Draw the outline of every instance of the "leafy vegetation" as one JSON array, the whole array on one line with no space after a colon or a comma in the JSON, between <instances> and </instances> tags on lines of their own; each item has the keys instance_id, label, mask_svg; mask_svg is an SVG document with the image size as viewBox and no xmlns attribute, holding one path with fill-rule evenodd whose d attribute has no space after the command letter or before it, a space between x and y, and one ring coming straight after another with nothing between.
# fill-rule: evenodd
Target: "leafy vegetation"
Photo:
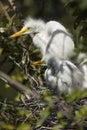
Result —
<instances>
[{"instance_id":1,"label":"leafy vegetation","mask_svg":"<svg viewBox=\"0 0 87 130\"><path fill-rule=\"evenodd\" d=\"M24 18L29 15L37 18L40 17L46 21L52 19L58 20L65 24L69 30L70 29L73 34L76 47L76 56L80 52L86 52L87 50L86 44L87 38L87 14L86 16L87 8L87 1L85 0L56 0L48 0L44 1L38 0L37 1L33 0L6 0L4 1L0 1L0 129L3 130L71 130L87 130L87 90L81 91L77 90L71 94L67 96L58 97L58 96L53 94L47 87L43 77L46 66L41 66L35 67L30 64L32 61L36 61L40 59L41 55L38 49L33 46L31 38L29 36L25 36L11 40L9 36L21 28L23 24Z\"/></svg>"}]
</instances>

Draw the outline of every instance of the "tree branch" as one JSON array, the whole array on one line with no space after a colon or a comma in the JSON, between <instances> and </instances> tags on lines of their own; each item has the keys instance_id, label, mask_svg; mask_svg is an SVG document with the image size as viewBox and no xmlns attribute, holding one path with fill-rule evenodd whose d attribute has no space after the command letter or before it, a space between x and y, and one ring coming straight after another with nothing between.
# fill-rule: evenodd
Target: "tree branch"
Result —
<instances>
[{"instance_id":1,"label":"tree branch","mask_svg":"<svg viewBox=\"0 0 87 130\"><path fill-rule=\"evenodd\" d=\"M16 6L14 4L13 0L8 0L8 1L10 5L13 9L15 11L16 10Z\"/></svg>"},{"instance_id":2,"label":"tree branch","mask_svg":"<svg viewBox=\"0 0 87 130\"><path fill-rule=\"evenodd\" d=\"M17 81L16 81L11 78L6 74L1 71L0 72L0 79L2 80L6 83L7 83L12 87L18 91L24 94L27 94L32 96L36 98L40 98L40 96L36 91L32 90L28 87L22 84Z\"/></svg>"}]
</instances>

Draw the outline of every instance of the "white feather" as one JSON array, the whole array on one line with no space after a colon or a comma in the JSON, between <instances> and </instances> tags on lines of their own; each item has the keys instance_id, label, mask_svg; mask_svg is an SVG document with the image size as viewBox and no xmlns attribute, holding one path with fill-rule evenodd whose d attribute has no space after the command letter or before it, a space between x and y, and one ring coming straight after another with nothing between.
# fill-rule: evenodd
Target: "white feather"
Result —
<instances>
[{"instance_id":1,"label":"white feather","mask_svg":"<svg viewBox=\"0 0 87 130\"><path fill-rule=\"evenodd\" d=\"M50 68L45 71L45 78L49 86L53 89L57 88L57 90L55 90L59 93L57 94L69 94L77 88L82 89L83 89L82 85L84 80L83 75L83 74L74 64L69 61L63 60L64 61L59 61L58 65L57 63L58 67L55 73L51 71L53 70L51 69Z\"/></svg>"}]
</instances>

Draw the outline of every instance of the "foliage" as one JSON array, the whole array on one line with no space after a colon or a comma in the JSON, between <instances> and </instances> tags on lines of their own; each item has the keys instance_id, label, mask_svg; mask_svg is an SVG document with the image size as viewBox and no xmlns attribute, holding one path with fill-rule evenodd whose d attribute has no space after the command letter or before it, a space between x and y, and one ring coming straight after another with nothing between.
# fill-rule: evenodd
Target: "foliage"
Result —
<instances>
[{"instance_id":1,"label":"foliage","mask_svg":"<svg viewBox=\"0 0 87 130\"><path fill-rule=\"evenodd\" d=\"M77 34L76 40L77 44L77 51L80 52L80 51L85 52L87 51L86 47L87 35L87 14L86 16L87 8L87 1L85 0L79 0L81 1L77 0L65 0L65 6L71 10L71 13L74 19L74 29L76 30Z\"/></svg>"},{"instance_id":2,"label":"foliage","mask_svg":"<svg viewBox=\"0 0 87 130\"><path fill-rule=\"evenodd\" d=\"M15 81L16 80L26 87L26 86L36 94L40 95L40 98L32 96L32 92L27 98L27 95L23 95L17 90L15 91L9 83L4 80L0 78L0 129L9 130L70 130L68 129L75 130L73 129L83 130L87 129L87 90L81 91L77 90L69 95L65 96L59 97L54 94L47 88L43 78L44 72L46 68L45 66L37 67L31 66L30 62L41 59L41 55L38 49L33 46L32 41L28 36L24 36L13 40L8 37L21 28L24 20L25 16L30 15L36 17L40 17L46 20L50 19L54 19L62 21L63 19L63 23L66 24L72 16L71 24L68 25L68 28L73 28L74 32L76 46L76 50L77 56L80 51L86 52L87 50L86 44L87 36L87 18L86 14L87 10L87 0L62 0L62 2L57 0L48 0L44 1L38 0L39 1L31 0L22 0L24 1L18 0L8 0L6 1L0 1L0 70L5 73ZM67 17L69 17L67 21ZM38 7L39 4L39 9Z\"/></svg>"}]
</instances>

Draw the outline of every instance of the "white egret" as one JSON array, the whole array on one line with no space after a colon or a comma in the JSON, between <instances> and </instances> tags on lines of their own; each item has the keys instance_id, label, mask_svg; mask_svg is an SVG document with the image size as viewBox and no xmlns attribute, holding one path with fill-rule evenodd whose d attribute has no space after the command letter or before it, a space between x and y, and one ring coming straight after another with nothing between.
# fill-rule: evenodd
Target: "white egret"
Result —
<instances>
[{"instance_id":1,"label":"white egret","mask_svg":"<svg viewBox=\"0 0 87 130\"><path fill-rule=\"evenodd\" d=\"M59 94L61 93L65 94L69 94L70 93L74 90L77 89L81 89L79 90L87 88L87 54L83 53L80 53L78 56L77 60L78 66L78 67L69 61L67 60L60 60L56 63L51 65L55 65L54 66L56 65L57 66L52 68L56 68L55 70L48 68L45 72L45 78L48 84L48 86L54 90L56 89Z\"/></svg>"},{"instance_id":2,"label":"white egret","mask_svg":"<svg viewBox=\"0 0 87 130\"><path fill-rule=\"evenodd\" d=\"M74 64L69 61L65 60L61 60L61 61L58 62L60 63L57 63L58 68L56 68L56 71L49 68L45 71L45 77L49 87L53 89L54 90L56 89L58 94L70 94L73 90L78 89L78 88L83 89L82 84L83 86L84 79L83 74Z\"/></svg>"},{"instance_id":3,"label":"white egret","mask_svg":"<svg viewBox=\"0 0 87 130\"><path fill-rule=\"evenodd\" d=\"M28 34L32 37L34 45L38 47L39 48L41 52L43 57L41 61L39 62L35 62L34 65L43 63L43 59L45 61L48 67L48 68L45 73L45 77L48 82L51 86L55 88L57 85L58 90L62 93L70 93L72 89L73 89L77 86L81 86L81 82L82 76L79 70L73 64L68 61L67 60L73 55L74 49L74 43L71 37L71 36L64 26L62 25L58 22L54 21L50 21L46 23L44 21L40 20L36 20L29 18L24 22L24 27L18 32L10 36L12 38L14 38L20 36L24 34Z\"/></svg>"},{"instance_id":4,"label":"white egret","mask_svg":"<svg viewBox=\"0 0 87 130\"><path fill-rule=\"evenodd\" d=\"M58 22L54 21L50 21L46 23L44 21L40 20L36 20L29 17L25 20L23 28L18 32L10 36L12 38L16 38L14 37L20 36L24 34L29 34L32 38L34 45L39 48L43 56L43 60L48 64L50 58L52 58L52 57L56 59L56 60L63 59L68 59L73 55L74 47L74 43L72 39L70 34L69 33L65 28L63 25Z\"/></svg>"}]
</instances>

